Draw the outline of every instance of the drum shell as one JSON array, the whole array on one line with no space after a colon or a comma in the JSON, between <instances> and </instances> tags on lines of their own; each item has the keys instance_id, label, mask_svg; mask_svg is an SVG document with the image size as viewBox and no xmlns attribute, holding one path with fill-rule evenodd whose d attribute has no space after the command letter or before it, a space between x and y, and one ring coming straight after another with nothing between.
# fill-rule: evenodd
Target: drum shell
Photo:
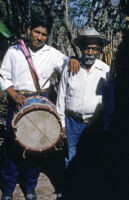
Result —
<instances>
[{"instance_id":1,"label":"drum shell","mask_svg":"<svg viewBox=\"0 0 129 200\"><path fill-rule=\"evenodd\" d=\"M47 98L39 96L34 96L27 98L26 104L23 106L19 108L17 114L16 112L12 121L12 128L14 137L16 142L19 146L20 147L27 151L34 153L34 152L39 153L45 153L52 149L54 149L58 143L61 139L62 138L61 131L62 128L60 119L57 113L55 105L49 100Z\"/></svg>"}]
</instances>

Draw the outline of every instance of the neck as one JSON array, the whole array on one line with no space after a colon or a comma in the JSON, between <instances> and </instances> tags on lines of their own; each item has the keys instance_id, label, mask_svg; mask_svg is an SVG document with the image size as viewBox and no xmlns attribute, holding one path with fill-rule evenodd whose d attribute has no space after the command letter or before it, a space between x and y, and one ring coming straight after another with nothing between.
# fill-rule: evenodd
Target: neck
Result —
<instances>
[{"instance_id":1,"label":"neck","mask_svg":"<svg viewBox=\"0 0 129 200\"><path fill-rule=\"evenodd\" d=\"M85 67L86 71L89 72L92 66L87 66L89 67Z\"/></svg>"},{"instance_id":2,"label":"neck","mask_svg":"<svg viewBox=\"0 0 129 200\"><path fill-rule=\"evenodd\" d=\"M38 48L33 47L28 41L28 47L34 52L35 52L39 50L43 47L45 43L44 43Z\"/></svg>"},{"instance_id":3,"label":"neck","mask_svg":"<svg viewBox=\"0 0 129 200\"><path fill-rule=\"evenodd\" d=\"M91 65L86 65L83 61L82 63L83 65L88 72L91 68L93 66Z\"/></svg>"}]
</instances>

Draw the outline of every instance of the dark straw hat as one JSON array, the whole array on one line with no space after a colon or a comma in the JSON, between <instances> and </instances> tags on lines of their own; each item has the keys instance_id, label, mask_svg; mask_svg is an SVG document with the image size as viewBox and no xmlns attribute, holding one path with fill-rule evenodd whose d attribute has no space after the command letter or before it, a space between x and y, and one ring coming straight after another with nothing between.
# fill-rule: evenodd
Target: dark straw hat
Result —
<instances>
[{"instance_id":1,"label":"dark straw hat","mask_svg":"<svg viewBox=\"0 0 129 200\"><path fill-rule=\"evenodd\" d=\"M79 36L77 36L74 40L73 38L73 43L80 48L82 48L86 46L87 45L94 44L98 45L103 48L104 47L110 43L110 39L107 38L102 36L96 31L94 27L86 27L88 28L84 28L80 33Z\"/></svg>"}]
</instances>

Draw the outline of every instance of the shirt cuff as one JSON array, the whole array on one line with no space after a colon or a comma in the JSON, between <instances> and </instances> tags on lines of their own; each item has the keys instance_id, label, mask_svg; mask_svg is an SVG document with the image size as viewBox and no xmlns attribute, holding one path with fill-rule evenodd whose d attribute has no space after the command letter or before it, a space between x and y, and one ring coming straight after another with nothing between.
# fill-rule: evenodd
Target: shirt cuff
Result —
<instances>
[{"instance_id":1,"label":"shirt cuff","mask_svg":"<svg viewBox=\"0 0 129 200\"><path fill-rule=\"evenodd\" d=\"M0 80L1 81L1 85L0 86L2 91L4 91L10 87L13 86L12 81L8 80Z\"/></svg>"},{"instance_id":2,"label":"shirt cuff","mask_svg":"<svg viewBox=\"0 0 129 200\"><path fill-rule=\"evenodd\" d=\"M65 127L65 120L61 120L62 127Z\"/></svg>"}]
</instances>

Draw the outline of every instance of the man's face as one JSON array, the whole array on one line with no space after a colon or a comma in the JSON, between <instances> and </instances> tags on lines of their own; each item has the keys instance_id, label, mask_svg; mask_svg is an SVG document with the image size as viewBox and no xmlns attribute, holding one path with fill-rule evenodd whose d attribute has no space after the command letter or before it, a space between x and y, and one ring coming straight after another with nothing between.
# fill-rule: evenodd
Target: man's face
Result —
<instances>
[{"instance_id":1,"label":"man's face","mask_svg":"<svg viewBox=\"0 0 129 200\"><path fill-rule=\"evenodd\" d=\"M27 33L29 38L29 42L30 48L34 49L32 50L37 50L41 48L44 43L47 39L48 37L48 33L46 27L44 27L40 26L33 29L29 28L27 29Z\"/></svg>"},{"instance_id":2,"label":"man's face","mask_svg":"<svg viewBox=\"0 0 129 200\"><path fill-rule=\"evenodd\" d=\"M91 44L93 45L88 45L82 49L82 60L83 64L87 67L91 67L94 63L97 58L99 57L100 53L101 50L99 46L97 45Z\"/></svg>"}]
</instances>

